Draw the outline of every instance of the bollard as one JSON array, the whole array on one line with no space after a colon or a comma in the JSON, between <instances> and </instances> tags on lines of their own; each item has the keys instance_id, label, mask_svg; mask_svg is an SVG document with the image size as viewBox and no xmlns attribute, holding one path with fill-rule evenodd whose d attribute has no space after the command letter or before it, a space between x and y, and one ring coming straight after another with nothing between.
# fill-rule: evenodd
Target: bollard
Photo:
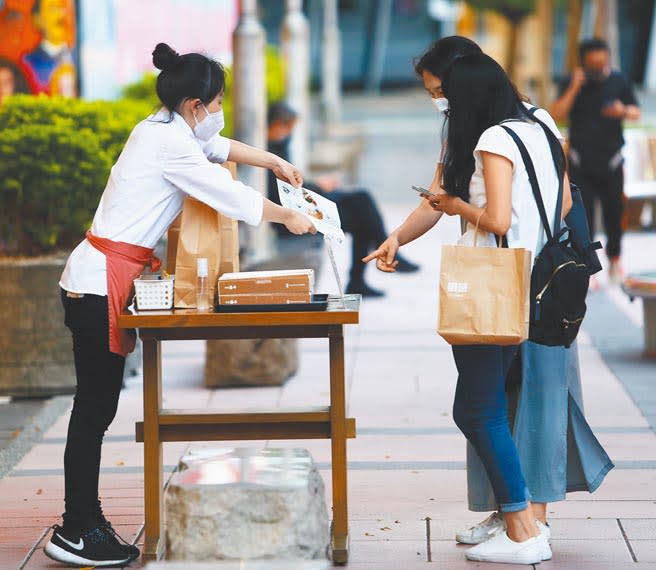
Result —
<instances>
[{"instance_id":1,"label":"bollard","mask_svg":"<svg viewBox=\"0 0 656 570\"><path fill-rule=\"evenodd\" d=\"M291 140L290 155L291 160L304 174L308 166L309 130L309 114L310 110L309 91L309 73L310 61L309 28L307 20L302 11L302 0L286 0L286 13L281 26L281 51L287 65L286 74L286 99L289 104L298 114L298 120Z\"/></svg>"},{"instance_id":2,"label":"bollard","mask_svg":"<svg viewBox=\"0 0 656 570\"><path fill-rule=\"evenodd\" d=\"M324 18L322 52L322 108L324 121L332 124L341 122L341 52L340 35L338 25L338 9L337 0L324 0Z\"/></svg>"},{"instance_id":3,"label":"bollard","mask_svg":"<svg viewBox=\"0 0 656 570\"><path fill-rule=\"evenodd\" d=\"M241 0L241 16L233 34L234 70L233 93L233 108L236 139L257 148L266 148L266 98L265 75L265 32L257 17L257 0ZM247 256L252 261L267 258L270 254L270 229L265 223L256 228L247 227ZM267 196L267 172L263 169L245 165L239 165L240 180Z\"/></svg>"}]
</instances>

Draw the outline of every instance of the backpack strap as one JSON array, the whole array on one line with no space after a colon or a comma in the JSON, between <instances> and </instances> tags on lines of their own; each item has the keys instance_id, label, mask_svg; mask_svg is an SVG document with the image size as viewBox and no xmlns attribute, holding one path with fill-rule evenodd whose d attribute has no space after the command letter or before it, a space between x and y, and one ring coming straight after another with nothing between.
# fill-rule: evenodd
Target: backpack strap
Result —
<instances>
[{"instance_id":1,"label":"backpack strap","mask_svg":"<svg viewBox=\"0 0 656 570\"><path fill-rule=\"evenodd\" d=\"M559 185L553 234L550 226L541 194L533 162L524 144L514 130L502 124L500 126L509 134L517 146L527 171L529 180L542 223L549 241L558 233L558 229L560 225L560 211L562 210L563 190L563 182L561 178Z\"/></svg>"},{"instance_id":2,"label":"backpack strap","mask_svg":"<svg viewBox=\"0 0 656 570\"><path fill-rule=\"evenodd\" d=\"M536 123L540 125L548 140L555 168L560 181L562 182L567 168L566 161L562 145L560 141L548 125L547 125L536 116L536 112L541 109L537 107L533 107L528 110L528 112ZM560 156L562 161L560 164L558 158Z\"/></svg>"}]
</instances>

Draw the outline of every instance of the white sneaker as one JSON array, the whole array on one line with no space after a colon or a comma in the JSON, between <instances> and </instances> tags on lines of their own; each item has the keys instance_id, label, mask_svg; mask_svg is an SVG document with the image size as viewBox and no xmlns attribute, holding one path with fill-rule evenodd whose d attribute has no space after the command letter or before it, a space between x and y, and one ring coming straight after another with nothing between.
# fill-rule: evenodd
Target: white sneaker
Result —
<instances>
[{"instance_id":1,"label":"white sneaker","mask_svg":"<svg viewBox=\"0 0 656 570\"><path fill-rule=\"evenodd\" d=\"M544 561L552 559L552 552L550 547L551 533L551 529L549 525L536 520L536 524L540 532L540 536L543 540L543 544L542 559Z\"/></svg>"},{"instance_id":2,"label":"white sneaker","mask_svg":"<svg viewBox=\"0 0 656 570\"><path fill-rule=\"evenodd\" d=\"M535 564L539 563L543 560L543 556L547 553L545 547L549 548L548 544L545 538L540 535L521 542L515 542L509 538L506 531L498 533L488 540L468 550L465 555L468 560L486 562L490 562L516 564Z\"/></svg>"},{"instance_id":3,"label":"white sneaker","mask_svg":"<svg viewBox=\"0 0 656 570\"><path fill-rule=\"evenodd\" d=\"M506 525L502 515L498 512L494 512L485 519L476 525L466 530L461 531L456 534L456 542L463 544L476 545L484 542L488 540L493 536L502 531L506 530Z\"/></svg>"}]
</instances>

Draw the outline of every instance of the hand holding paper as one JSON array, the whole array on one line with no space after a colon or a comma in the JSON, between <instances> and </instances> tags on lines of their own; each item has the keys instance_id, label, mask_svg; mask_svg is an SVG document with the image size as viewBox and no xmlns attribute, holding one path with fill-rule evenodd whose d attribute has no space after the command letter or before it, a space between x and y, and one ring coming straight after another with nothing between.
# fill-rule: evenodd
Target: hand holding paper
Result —
<instances>
[{"instance_id":1,"label":"hand holding paper","mask_svg":"<svg viewBox=\"0 0 656 570\"><path fill-rule=\"evenodd\" d=\"M296 189L290 184L278 179L277 184L281 205L301 214L310 220L319 232L328 240L342 244L345 238L336 204L321 195L301 187Z\"/></svg>"}]
</instances>

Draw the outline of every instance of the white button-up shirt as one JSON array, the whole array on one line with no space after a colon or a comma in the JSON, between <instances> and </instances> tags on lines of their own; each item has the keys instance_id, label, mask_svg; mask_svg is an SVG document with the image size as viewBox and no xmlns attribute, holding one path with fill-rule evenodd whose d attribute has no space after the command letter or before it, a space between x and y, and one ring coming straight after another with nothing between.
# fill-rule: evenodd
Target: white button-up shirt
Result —
<instances>
[{"instance_id":1,"label":"white button-up shirt","mask_svg":"<svg viewBox=\"0 0 656 570\"><path fill-rule=\"evenodd\" d=\"M147 247L152 249L180 212L186 195L192 196L225 215L255 225L260 223L263 210L263 197L259 192L233 179L229 171L217 164L227 160L230 148L230 140L217 135L207 143L196 138L188 123L177 112L169 122L169 111L163 110L139 123L132 132L111 173L92 223L91 232L96 236ZM97 250L85 239L72 252L60 280L60 287L69 292L103 295L107 294L105 255Z\"/></svg>"}]
</instances>

